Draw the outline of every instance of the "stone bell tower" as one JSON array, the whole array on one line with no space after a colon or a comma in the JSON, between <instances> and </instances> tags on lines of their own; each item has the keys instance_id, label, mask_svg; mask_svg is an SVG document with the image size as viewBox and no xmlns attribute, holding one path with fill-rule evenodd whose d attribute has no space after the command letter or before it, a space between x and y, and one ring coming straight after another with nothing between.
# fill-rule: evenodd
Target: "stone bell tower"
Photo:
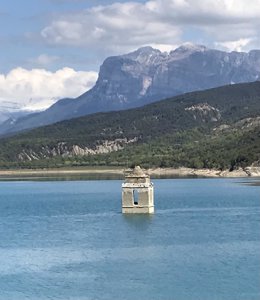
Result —
<instances>
[{"instance_id":1,"label":"stone bell tower","mask_svg":"<svg viewBox=\"0 0 260 300\"><path fill-rule=\"evenodd\" d=\"M125 176L125 181L122 185L122 213L154 213L154 196L153 183L151 183L149 176L145 174L139 166L136 166L133 171L129 174Z\"/></svg>"}]
</instances>

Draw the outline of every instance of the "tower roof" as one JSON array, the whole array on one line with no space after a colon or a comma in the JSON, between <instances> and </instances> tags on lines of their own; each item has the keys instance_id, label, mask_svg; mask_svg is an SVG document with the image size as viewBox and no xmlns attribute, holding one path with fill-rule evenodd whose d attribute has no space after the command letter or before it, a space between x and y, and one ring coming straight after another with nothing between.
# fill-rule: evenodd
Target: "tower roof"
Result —
<instances>
[{"instance_id":1,"label":"tower roof","mask_svg":"<svg viewBox=\"0 0 260 300\"><path fill-rule=\"evenodd\" d=\"M149 177L148 175L144 173L144 172L141 168L140 166L136 166L132 171L132 172L127 175L126 177Z\"/></svg>"},{"instance_id":2,"label":"tower roof","mask_svg":"<svg viewBox=\"0 0 260 300\"><path fill-rule=\"evenodd\" d=\"M135 166L134 171L133 169L133 174L136 175L144 175L144 173L140 166Z\"/></svg>"}]
</instances>

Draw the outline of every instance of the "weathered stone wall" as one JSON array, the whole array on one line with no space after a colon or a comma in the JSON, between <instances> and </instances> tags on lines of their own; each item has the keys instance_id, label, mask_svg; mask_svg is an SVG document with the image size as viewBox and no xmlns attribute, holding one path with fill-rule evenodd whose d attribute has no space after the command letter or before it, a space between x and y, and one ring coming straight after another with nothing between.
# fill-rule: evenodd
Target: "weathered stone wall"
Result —
<instances>
[{"instance_id":1,"label":"weathered stone wall","mask_svg":"<svg viewBox=\"0 0 260 300\"><path fill-rule=\"evenodd\" d=\"M122 195L122 212L125 213L153 213L154 211L154 206L153 185L151 184L146 184L145 186L141 187L137 185L133 184L132 185L128 184L123 184ZM134 192L137 193L137 204L134 203Z\"/></svg>"}]
</instances>

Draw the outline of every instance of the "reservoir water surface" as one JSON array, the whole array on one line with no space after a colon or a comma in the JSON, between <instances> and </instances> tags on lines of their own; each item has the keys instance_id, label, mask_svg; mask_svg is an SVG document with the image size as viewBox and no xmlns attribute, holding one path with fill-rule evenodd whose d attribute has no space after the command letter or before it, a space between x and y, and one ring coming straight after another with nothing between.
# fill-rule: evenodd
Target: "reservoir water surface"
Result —
<instances>
[{"instance_id":1,"label":"reservoir water surface","mask_svg":"<svg viewBox=\"0 0 260 300\"><path fill-rule=\"evenodd\" d=\"M59 181L10 181L0 182L0 300L43 300L47 299L96 300L116 299L125 300L135 299L180 300L260 300L260 188L253 179L159 179L153 180L155 187L155 198L156 212L153 216L121 214L121 180Z\"/></svg>"}]
</instances>

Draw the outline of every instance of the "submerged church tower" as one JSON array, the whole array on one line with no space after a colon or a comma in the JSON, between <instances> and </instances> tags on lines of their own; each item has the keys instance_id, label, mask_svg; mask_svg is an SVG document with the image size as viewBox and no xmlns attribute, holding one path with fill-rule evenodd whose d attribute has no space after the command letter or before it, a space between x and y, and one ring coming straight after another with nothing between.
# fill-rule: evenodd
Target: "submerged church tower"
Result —
<instances>
[{"instance_id":1,"label":"submerged church tower","mask_svg":"<svg viewBox=\"0 0 260 300\"><path fill-rule=\"evenodd\" d=\"M122 213L154 213L154 193L153 184L150 180L150 176L145 174L139 166L136 166L131 173L125 176L125 181L122 185Z\"/></svg>"}]
</instances>

